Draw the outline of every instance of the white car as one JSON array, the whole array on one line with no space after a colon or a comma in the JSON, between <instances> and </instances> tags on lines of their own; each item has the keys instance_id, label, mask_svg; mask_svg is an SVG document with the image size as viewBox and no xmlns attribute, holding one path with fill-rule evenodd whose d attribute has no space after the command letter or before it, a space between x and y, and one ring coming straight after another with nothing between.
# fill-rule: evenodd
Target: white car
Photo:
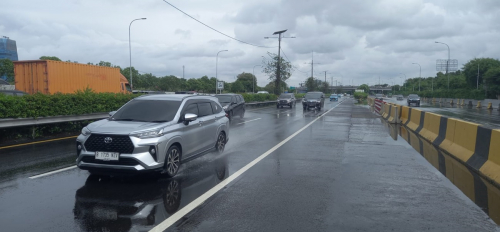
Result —
<instances>
[{"instance_id":1,"label":"white car","mask_svg":"<svg viewBox=\"0 0 500 232\"><path fill-rule=\"evenodd\" d=\"M269 94L269 92L267 91L258 91L257 94Z\"/></svg>"}]
</instances>

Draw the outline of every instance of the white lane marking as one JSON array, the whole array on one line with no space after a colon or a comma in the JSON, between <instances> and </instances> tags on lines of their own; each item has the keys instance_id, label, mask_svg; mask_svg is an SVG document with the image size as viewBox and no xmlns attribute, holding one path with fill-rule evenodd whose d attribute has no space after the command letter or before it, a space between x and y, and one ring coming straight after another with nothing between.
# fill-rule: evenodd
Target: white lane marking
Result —
<instances>
[{"instance_id":1,"label":"white lane marking","mask_svg":"<svg viewBox=\"0 0 500 232\"><path fill-rule=\"evenodd\" d=\"M184 207L156 226L149 232L158 232L163 231L170 227L177 221L182 218L194 209L205 202L209 198L226 186L245 172L263 159L286 143L308 127L332 110L337 107L340 103L333 107L324 114L318 117L311 122L270 149L249 163L229 177L218 184Z\"/></svg>"},{"instance_id":2,"label":"white lane marking","mask_svg":"<svg viewBox=\"0 0 500 232\"><path fill-rule=\"evenodd\" d=\"M68 167L53 171L37 175L29 177L29 179L34 179L50 175L61 172L72 169L78 167L75 165L73 166Z\"/></svg>"},{"instance_id":3,"label":"white lane marking","mask_svg":"<svg viewBox=\"0 0 500 232\"><path fill-rule=\"evenodd\" d=\"M247 121L242 122L237 124L238 125L250 122L262 119L260 118L256 118L258 119L255 119Z\"/></svg>"}]
</instances>

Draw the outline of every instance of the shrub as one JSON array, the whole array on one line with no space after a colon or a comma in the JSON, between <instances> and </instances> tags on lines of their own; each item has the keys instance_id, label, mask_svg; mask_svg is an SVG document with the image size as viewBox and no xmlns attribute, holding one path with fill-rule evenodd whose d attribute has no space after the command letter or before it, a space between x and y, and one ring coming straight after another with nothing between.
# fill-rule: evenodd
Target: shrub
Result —
<instances>
[{"instance_id":1,"label":"shrub","mask_svg":"<svg viewBox=\"0 0 500 232\"><path fill-rule=\"evenodd\" d=\"M7 96L0 93L0 118L32 118L63 115L77 115L93 113L102 113L116 110L124 104L137 96L137 95L128 94L102 93L95 93L91 91L80 91L74 94L61 94L61 93L50 95L40 94L26 95L21 97L13 96Z\"/></svg>"}]
</instances>

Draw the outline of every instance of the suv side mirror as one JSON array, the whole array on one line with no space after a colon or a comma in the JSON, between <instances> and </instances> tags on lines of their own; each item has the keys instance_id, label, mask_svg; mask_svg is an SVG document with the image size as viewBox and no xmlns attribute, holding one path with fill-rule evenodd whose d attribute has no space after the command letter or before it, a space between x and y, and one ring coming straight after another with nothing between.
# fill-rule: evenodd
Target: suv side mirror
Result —
<instances>
[{"instance_id":1,"label":"suv side mirror","mask_svg":"<svg viewBox=\"0 0 500 232\"><path fill-rule=\"evenodd\" d=\"M195 114L190 113L186 113L184 116L184 124L186 125L190 124L188 123L194 121L197 119L197 115Z\"/></svg>"},{"instance_id":2,"label":"suv side mirror","mask_svg":"<svg viewBox=\"0 0 500 232\"><path fill-rule=\"evenodd\" d=\"M109 117L113 116L117 111L112 111L110 112L109 113Z\"/></svg>"}]
</instances>

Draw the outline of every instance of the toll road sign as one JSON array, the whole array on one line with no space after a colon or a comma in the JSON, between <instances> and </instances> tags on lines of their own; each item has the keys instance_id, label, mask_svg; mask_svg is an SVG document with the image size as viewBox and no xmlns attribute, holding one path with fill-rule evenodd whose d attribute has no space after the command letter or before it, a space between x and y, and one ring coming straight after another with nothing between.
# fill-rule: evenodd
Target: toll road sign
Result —
<instances>
[{"instance_id":1,"label":"toll road sign","mask_svg":"<svg viewBox=\"0 0 500 232\"><path fill-rule=\"evenodd\" d=\"M224 88L224 82L220 81L217 83L217 89L219 90L223 90Z\"/></svg>"}]
</instances>

